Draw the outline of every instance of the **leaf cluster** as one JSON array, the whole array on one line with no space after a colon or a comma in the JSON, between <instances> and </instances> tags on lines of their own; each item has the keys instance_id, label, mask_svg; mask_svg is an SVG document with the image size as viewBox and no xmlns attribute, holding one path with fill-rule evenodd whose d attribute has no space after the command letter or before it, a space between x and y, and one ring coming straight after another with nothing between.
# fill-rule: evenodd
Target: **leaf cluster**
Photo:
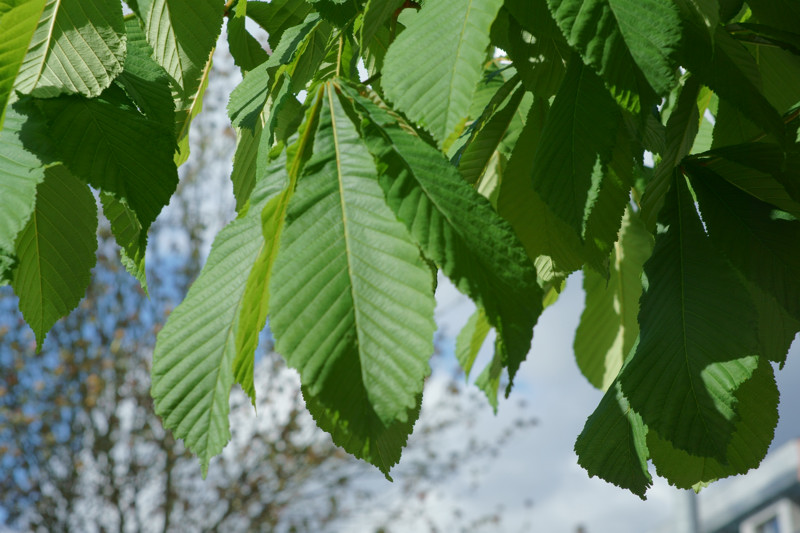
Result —
<instances>
[{"instance_id":1,"label":"leaf cluster","mask_svg":"<svg viewBox=\"0 0 800 533\"><path fill-rule=\"evenodd\" d=\"M643 496L651 481L647 462L677 487L696 486L758 466L773 438L778 397L771 362L782 364L800 323L799 220L800 9L791 0L427 0L421 4L396 0L230 0L138 0L127 17L115 0L105 0L84 11L78 1L16 0L1 9L0 102L4 119L0 142L0 278L18 292L21 310L41 342L51 325L79 302L93 262L95 212L89 185L98 191L127 267L143 284L146 232L176 187L178 166L189 156L187 136L207 84L211 56L225 18L228 46L244 76L227 105L238 138L232 181L239 216L218 234L203 271L159 335L152 372L152 393L162 421L198 455L204 469L230 438L228 396L236 382L254 399L253 352L268 319L279 353L300 373L305 403L316 421L342 448L388 472L396 462L417 418L433 345L433 295L439 271L479 307L457 340L457 358L468 374L490 329L497 331L494 356L476 380L494 406L503 381L507 395L531 344L536 319L558 296L567 275L582 268L587 301L574 346L579 366L591 383L607 392L576 442L579 463L590 472ZM253 23L267 31L269 52L248 31ZM76 33L86 46L69 47Z\"/></svg>"}]
</instances>

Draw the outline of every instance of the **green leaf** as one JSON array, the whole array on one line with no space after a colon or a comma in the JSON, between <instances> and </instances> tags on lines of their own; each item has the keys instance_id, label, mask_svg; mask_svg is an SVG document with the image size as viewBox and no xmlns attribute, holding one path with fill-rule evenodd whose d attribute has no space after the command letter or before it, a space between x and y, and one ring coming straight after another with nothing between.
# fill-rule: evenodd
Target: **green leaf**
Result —
<instances>
[{"instance_id":1,"label":"green leaf","mask_svg":"<svg viewBox=\"0 0 800 533\"><path fill-rule=\"evenodd\" d=\"M176 118L176 137L182 143L177 163L182 163L188 156L188 130L192 119L199 112L211 64L211 55L221 29L223 14L223 2L216 0L139 0L139 6L143 21L146 38L153 50L153 57L166 71L170 77L177 111Z\"/></svg>"},{"instance_id":2,"label":"green leaf","mask_svg":"<svg viewBox=\"0 0 800 533\"><path fill-rule=\"evenodd\" d=\"M171 131L174 127L175 121L175 106L170 89L169 78L165 70L152 59L152 51L137 20L132 18L126 21L127 41L127 53L122 73L115 80L125 91L128 96L147 118L160 124Z\"/></svg>"},{"instance_id":3,"label":"green leaf","mask_svg":"<svg viewBox=\"0 0 800 533\"><path fill-rule=\"evenodd\" d=\"M147 234L134 211L130 209L125 200L118 200L113 194L102 192L100 196L104 214L111 224L112 232L120 249L120 259L126 270L138 280L143 290L147 293L147 286L145 264L145 255L147 244Z\"/></svg>"},{"instance_id":4,"label":"green leaf","mask_svg":"<svg viewBox=\"0 0 800 533\"><path fill-rule=\"evenodd\" d=\"M502 340L499 336L495 340L495 351L493 357L475 381L475 385L483 392L496 415L499 403L498 400L499 387L504 367L504 361L508 360L508 355L505 350Z\"/></svg>"},{"instance_id":5,"label":"green leaf","mask_svg":"<svg viewBox=\"0 0 800 533\"><path fill-rule=\"evenodd\" d=\"M162 419L164 426L172 430L176 438L183 439L186 446L199 457L204 477L211 458L220 452L230 438L228 418L230 390L234 382L233 364L236 353L236 338L240 328L239 320L247 279L264 243L261 222L261 209L286 186L284 174L277 172L256 183L248 211L225 227L215 238L207 261L182 303L174 310L158 335L153 357L151 393L154 399L156 412Z\"/></svg>"},{"instance_id":6,"label":"green leaf","mask_svg":"<svg viewBox=\"0 0 800 533\"><path fill-rule=\"evenodd\" d=\"M461 178L457 170L442 154L415 135L411 135L374 104L349 87L342 85L342 90L354 98L365 120L364 129L365 139L378 164L381 185L389 206L406 225L425 255L449 277L460 291L468 295L484 310L503 343L508 357L503 363L508 369L511 380L530 349L533 328L541 311L542 292L536 281L535 269L509 223L496 213L487 199L481 196Z\"/></svg>"},{"instance_id":7,"label":"green leaf","mask_svg":"<svg viewBox=\"0 0 800 533\"><path fill-rule=\"evenodd\" d=\"M479 81L489 39L490 27L502 4L502 0L430 0L424 4L419 12L410 16L408 28L397 37L385 56L382 85L388 98L412 120L430 132L440 145L446 147L446 141L466 119L473 93Z\"/></svg>"},{"instance_id":8,"label":"green leaf","mask_svg":"<svg viewBox=\"0 0 800 533\"><path fill-rule=\"evenodd\" d=\"M548 110L547 100L535 99L528 115L525 125L513 151L505 173L498 200L498 212L511 224L530 258L537 262L538 276L546 280L563 276L581 267L584 262L583 245L577 234L560 218L555 214L534 189L530 177L533 171L534 157L537 152Z\"/></svg>"},{"instance_id":9,"label":"green leaf","mask_svg":"<svg viewBox=\"0 0 800 533\"><path fill-rule=\"evenodd\" d=\"M686 165L686 171L690 177L706 227L713 243L749 281L774 298L796 319L800 321L800 251L795 244L800 241L800 221L783 219L775 215L773 207L739 190L714 173L699 165Z\"/></svg>"},{"instance_id":10,"label":"green leaf","mask_svg":"<svg viewBox=\"0 0 800 533\"><path fill-rule=\"evenodd\" d=\"M660 216L654 251L644 267L645 289L640 302L640 341L634 356L621 375L621 386L633 409L637 411L649 427L676 447L695 455L713 457L725 462L737 418L735 391L751 376L757 364L758 341L756 331L757 317L750 297L735 271L715 250L704 230L685 180L677 173Z\"/></svg>"},{"instance_id":11,"label":"green leaf","mask_svg":"<svg viewBox=\"0 0 800 533\"><path fill-rule=\"evenodd\" d=\"M566 71L566 60L570 55L570 49L554 20L547 6L546 0L506 0L505 5L512 17L509 23L509 54L525 86L537 96L547 98L556 94Z\"/></svg>"},{"instance_id":12,"label":"green leaf","mask_svg":"<svg viewBox=\"0 0 800 533\"><path fill-rule=\"evenodd\" d=\"M717 27L712 41L709 37L702 22L694 23L690 20L685 23L684 47L681 56L682 64L703 83L707 85L718 94L721 100L720 109L725 101L736 107L743 115L768 133L780 140L784 138L784 126L780 115L765 97L761 90L761 82L757 64L745 47L734 39L730 35L721 25Z\"/></svg>"},{"instance_id":13,"label":"green leaf","mask_svg":"<svg viewBox=\"0 0 800 533\"><path fill-rule=\"evenodd\" d=\"M247 16L267 31L268 35L268 41L273 51L277 48L283 34L288 29L301 23L312 10L311 5L305 0L274 0L267 2L249 0L248 5Z\"/></svg>"},{"instance_id":14,"label":"green leaf","mask_svg":"<svg viewBox=\"0 0 800 533\"><path fill-rule=\"evenodd\" d=\"M647 228L651 230L655 228L658 216L671 183L675 168L691 150L698 132L700 117L697 104L697 99L701 86L693 75L686 80L681 90L675 107L667 120L666 133L666 148L660 161L657 166L652 180L648 184L641 202L642 218Z\"/></svg>"},{"instance_id":15,"label":"green leaf","mask_svg":"<svg viewBox=\"0 0 800 533\"><path fill-rule=\"evenodd\" d=\"M487 169L495 151L499 148L501 142L508 132L514 120L518 115L519 108L525 93L524 89L520 87L514 92L501 109L494 113L487 107L487 113L491 118L482 116L471 127L473 133L455 157L461 175L469 184L476 184ZM507 83L517 84L517 80L511 80ZM516 136L520 135L518 130Z\"/></svg>"},{"instance_id":16,"label":"green leaf","mask_svg":"<svg viewBox=\"0 0 800 533\"><path fill-rule=\"evenodd\" d=\"M456 341L455 356L465 374L465 378L469 377L472 367L485 340L491 327L484 311L479 307L471 316L457 337Z\"/></svg>"},{"instance_id":17,"label":"green leaf","mask_svg":"<svg viewBox=\"0 0 800 533\"><path fill-rule=\"evenodd\" d=\"M263 245L249 275L242 303L236 339L236 356L233 363L236 382L240 383L255 407L255 392L253 383L254 353L258 345L258 334L264 329L269 311L269 286L272 270L280 245L280 239L289 202L293 194L296 183L296 172L290 178L287 174L285 157L280 157L266 169L266 175L273 179L276 175L281 177L281 181L289 184L282 193L272 198L263 208L261 214Z\"/></svg>"},{"instance_id":18,"label":"green leaf","mask_svg":"<svg viewBox=\"0 0 800 533\"><path fill-rule=\"evenodd\" d=\"M647 469L648 452L647 441L648 429L641 417L631 407L623 393L618 380L615 380L603 397L599 405L588 419L576 441L574 449L578 457L578 462L592 477L597 476L622 488L626 488L644 500L646 491L652 484L652 478Z\"/></svg>"},{"instance_id":19,"label":"green leaf","mask_svg":"<svg viewBox=\"0 0 800 533\"><path fill-rule=\"evenodd\" d=\"M269 60L248 73L240 84L232 91L227 108L233 126L254 129L259 116L267 102L271 91L274 91L278 80L274 79L276 68L282 65L291 63L301 45L312 31L320 25L320 20L318 14L310 14L302 24L288 29L285 33L278 48L274 51Z\"/></svg>"},{"instance_id":20,"label":"green leaf","mask_svg":"<svg viewBox=\"0 0 800 533\"><path fill-rule=\"evenodd\" d=\"M601 81L592 70L584 66L577 56L573 56L564 80L547 117L533 164L533 187L554 213L571 226L575 233L583 239L585 235L586 221L592 209L600 183L600 177L611 158L620 117L617 106L604 89Z\"/></svg>"},{"instance_id":21,"label":"green leaf","mask_svg":"<svg viewBox=\"0 0 800 533\"><path fill-rule=\"evenodd\" d=\"M361 6L357 3L352 1L342 0L307 0L321 16L325 20L339 28L344 28L348 26L356 16Z\"/></svg>"},{"instance_id":22,"label":"green leaf","mask_svg":"<svg viewBox=\"0 0 800 533\"><path fill-rule=\"evenodd\" d=\"M586 303L575 335L574 348L577 363L585 377L597 388L607 390L616 377L625 359L638 338L639 332L638 315L642 284L641 276L644 263L650 255L653 246L651 234L647 231L638 215L629 206L624 216L619 238L611 259L609 277L605 278L591 269L584 267L583 287L586 293Z\"/></svg>"},{"instance_id":23,"label":"green leaf","mask_svg":"<svg viewBox=\"0 0 800 533\"><path fill-rule=\"evenodd\" d=\"M795 146L787 150L782 149L779 145L772 143L755 142L714 149L706 154L698 154L697 159L707 159L702 162L736 185L757 197L793 212L797 212L797 204L800 199L800 146Z\"/></svg>"},{"instance_id":24,"label":"green leaf","mask_svg":"<svg viewBox=\"0 0 800 533\"><path fill-rule=\"evenodd\" d=\"M758 313L758 334L760 345L760 354L764 357L779 364L781 368L785 364L788 352L797 333L800 329L800 322L790 316L774 297L757 288L754 284L748 282L748 288Z\"/></svg>"},{"instance_id":25,"label":"green leaf","mask_svg":"<svg viewBox=\"0 0 800 533\"><path fill-rule=\"evenodd\" d=\"M752 11L754 16L760 21L785 31L797 33L800 26L800 7L794 0L748 0L748 5Z\"/></svg>"},{"instance_id":26,"label":"green leaf","mask_svg":"<svg viewBox=\"0 0 800 533\"><path fill-rule=\"evenodd\" d=\"M161 124L148 119L129 107L121 90L113 86L100 99L90 99L74 96L67 96L56 99L43 100L39 103L50 122L50 136L57 145L60 157L73 174L94 186L124 201L135 214L144 233L175 192L178 180L177 171L173 160L174 138L171 132ZM92 146L93 150L86 150L85 146Z\"/></svg>"},{"instance_id":27,"label":"green leaf","mask_svg":"<svg viewBox=\"0 0 800 533\"><path fill-rule=\"evenodd\" d=\"M685 489L691 488L699 483L706 484L721 478L745 473L757 467L765 456L773 439L774 431L778 421L778 411L779 395L772 368L766 360L762 360L750 379L741 385L736 394L740 418L736 423L734 432L724 462L711 457L692 455L676 448L653 432L648 433L647 442L657 473L678 488Z\"/></svg>"},{"instance_id":28,"label":"green leaf","mask_svg":"<svg viewBox=\"0 0 800 533\"><path fill-rule=\"evenodd\" d=\"M681 39L681 21L674 3L668 0L547 0L553 16L571 46L579 51L585 62L598 72L620 104L635 113L646 110L656 101L656 94L662 95L670 91L676 80L674 57Z\"/></svg>"},{"instance_id":29,"label":"green leaf","mask_svg":"<svg viewBox=\"0 0 800 533\"><path fill-rule=\"evenodd\" d=\"M248 32L245 26L245 17L247 10L247 0L238 0L234 10L234 16L229 16L226 30L230 52L234 59L235 63L244 72L250 71L258 65L268 60L269 56L258 41Z\"/></svg>"},{"instance_id":30,"label":"green leaf","mask_svg":"<svg viewBox=\"0 0 800 533\"><path fill-rule=\"evenodd\" d=\"M19 299L19 309L35 334L39 351L46 335L56 321L73 310L84 296L90 280L90 272L95 263L97 217L94 197L88 187L70 174L65 167L59 165L47 168L45 178L37 188L35 209L25 227L18 236L16 246L19 263L14 273L12 286Z\"/></svg>"},{"instance_id":31,"label":"green leaf","mask_svg":"<svg viewBox=\"0 0 800 533\"><path fill-rule=\"evenodd\" d=\"M9 107L4 125L0 133L0 197L2 201L0 212L0 247L8 254L13 252L17 236L25 226L34 209L37 185L44 179L46 162L51 162L37 153L52 153L53 148L49 140L47 124L36 108L19 101ZM43 151L31 149L32 145L45 147Z\"/></svg>"},{"instance_id":32,"label":"green leaf","mask_svg":"<svg viewBox=\"0 0 800 533\"><path fill-rule=\"evenodd\" d=\"M360 39L361 48L365 48L370 45L373 38L392 15L396 11L404 4L404 0L368 0L364 8L364 16L361 28Z\"/></svg>"},{"instance_id":33,"label":"green leaf","mask_svg":"<svg viewBox=\"0 0 800 533\"><path fill-rule=\"evenodd\" d=\"M0 55L3 59L0 65L0 130L2 130L7 106L11 97L14 85L40 17L45 6L45 0L15 1L8 10L0 15L0 35L4 36L0 44Z\"/></svg>"},{"instance_id":34,"label":"green leaf","mask_svg":"<svg viewBox=\"0 0 800 533\"><path fill-rule=\"evenodd\" d=\"M100 0L89 2L78 0L48 0L32 38L27 53L17 76L15 90L38 97L53 97L62 94L80 94L90 97L98 96L122 70L126 51L124 21L120 2L113 0Z\"/></svg>"},{"instance_id":35,"label":"green leaf","mask_svg":"<svg viewBox=\"0 0 800 533\"><path fill-rule=\"evenodd\" d=\"M286 223L270 283L272 317L270 322L278 351L285 356L289 365L300 371L304 395L319 425L332 433L336 443L357 456L365 458L386 473L393 464L377 446L384 435L398 425L411 426L409 415L416 412L424 378L429 372L428 360L433 351L433 310L435 303L430 290L430 272L405 229L386 205L376 175L374 163L332 85L326 85L314 145L314 152L306 164L288 208ZM388 443L390 457L398 456L404 442L394 439Z\"/></svg>"}]
</instances>

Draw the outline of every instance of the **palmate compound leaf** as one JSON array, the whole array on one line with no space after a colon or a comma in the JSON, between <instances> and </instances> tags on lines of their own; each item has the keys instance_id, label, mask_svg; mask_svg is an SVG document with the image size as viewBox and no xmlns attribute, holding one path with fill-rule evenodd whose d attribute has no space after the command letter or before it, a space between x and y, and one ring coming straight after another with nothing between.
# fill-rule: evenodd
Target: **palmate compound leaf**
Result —
<instances>
[{"instance_id":1,"label":"palmate compound leaf","mask_svg":"<svg viewBox=\"0 0 800 533\"><path fill-rule=\"evenodd\" d=\"M690 164L685 167L691 182L712 242L749 281L774 298L795 320L800 320L800 251L796 245L800 240L800 221L782 216L774 207L738 189L710 170L700 165Z\"/></svg>"},{"instance_id":2,"label":"palmate compound leaf","mask_svg":"<svg viewBox=\"0 0 800 533\"><path fill-rule=\"evenodd\" d=\"M271 327L276 339L276 348L300 374L304 398L319 427L331 433L335 442L347 451L374 464L385 473L399 460L400 452L418 414L424 377L429 373L428 358L433 354L433 311L435 303L431 289L431 272L405 229L386 204L372 158L345 108L351 104L343 102L332 84L322 88L319 124L314 133L314 152L305 165L288 208L285 227L270 282Z\"/></svg>"},{"instance_id":3,"label":"palmate compound leaf","mask_svg":"<svg viewBox=\"0 0 800 533\"><path fill-rule=\"evenodd\" d=\"M0 35L4 36L0 43L0 130L2 130L7 106L20 68L45 5L45 0L14 0L7 7L7 11L0 13Z\"/></svg>"},{"instance_id":4,"label":"palmate compound leaf","mask_svg":"<svg viewBox=\"0 0 800 533\"><path fill-rule=\"evenodd\" d=\"M584 61L598 72L620 104L635 113L648 109L656 100L656 95L666 94L675 83L675 64L673 58L681 38L681 23L678 11L671 0L547 0L553 17L571 46L579 51Z\"/></svg>"},{"instance_id":5,"label":"palmate compound leaf","mask_svg":"<svg viewBox=\"0 0 800 533\"><path fill-rule=\"evenodd\" d=\"M228 420L230 391L234 381L234 362L240 325L239 319L249 273L265 245L262 229L261 211L286 188L288 182L284 166L278 163L255 185L248 209L221 231L214 240L208 259L200 275L192 285L185 299L170 315L163 329L159 332L153 357L151 393L154 399L156 413L162 417L164 426L172 430L175 436L184 440L185 445L199 457L204 476L212 456L219 453L230 438Z\"/></svg>"},{"instance_id":6,"label":"palmate compound leaf","mask_svg":"<svg viewBox=\"0 0 800 533\"><path fill-rule=\"evenodd\" d=\"M446 148L465 121L476 86L479 82L489 40L489 31L503 0L431 0L424 3L421 10L411 18L408 28L398 36L387 52L384 62L382 85L388 98L411 119L431 133L441 147Z\"/></svg>"},{"instance_id":7,"label":"palmate compound leaf","mask_svg":"<svg viewBox=\"0 0 800 533\"><path fill-rule=\"evenodd\" d=\"M721 461L713 457L692 455L676 448L653 431L647 435L647 445L658 475L666 478L672 485L682 489L698 488L718 479L734 475L743 474L759 465L765 456L774 437L774 431L778 421L779 394L771 365L761 357L758 366L753 373L752 377L742 384L736 393L740 417L735 426L725 459Z\"/></svg>"},{"instance_id":8,"label":"palmate compound leaf","mask_svg":"<svg viewBox=\"0 0 800 533\"><path fill-rule=\"evenodd\" d=\"M64 96L54 99L41 100L37 102L50 123L50 135L56 146L59 157L75 176L125 202L128 209L134 212L144 234L176 189L178 178L173 156L175 147L173 134L167 126L142 115L134 109L122 89L113 84L99 99L88 99L77 96ZM126 251L135 256L136 252L127 249L129 244L136 250L137 245L132 241L124 244Z\"/></svg>"},{"instance_id":9,"label":"palmate compound leaf","mask_svg":"<svg viewBox=\"0 0 800 533\"><path fill-rule=\"evenodd\" d=\"M115 0L100 0L89 2L81 0L48 0L32 38L26 55L18 74L15 89L23 93L39 97L52 97L62 94L81 94L88 97L98 96L122 70L126 48L124 24L121 3Z\"/></svg>"},{"instance_id":10,"label":"palmate compound leaf","mask_svg":"<svg viewBox=\"0 0 800 533\"><path fill-rule=\"evenodd\" d=\"M410 134L369 99L361 96L355 88L343 85L342 89L355 103L364 120L363 130L367 144L378 165L381 186L390 207L405 224L425 255L437 265L453 282L459 290L468 295L485 311L491 325L496 329L506 351L501 365L509 370L509 391L516 371L530 349L533 328L542 310L542 291L537 283L535 269L509 223L496 213L487 199L481 196L462 179L458 171L441 153L418 137Z\"/></svg>"},{"instance_id":11,"label":"palmate compound leaf","mask_svg":"<svg viewBox=\"0 0 800 533\"><path fill-rule=\"evenodd\" d=\"M654 251L644 267L645 289L640 302L640 340L633 357L621 374L622 391L650 429L680 449L699 456L713 457L723 462L727 461L728 448L738 419L736 391L752 374L758 361L757 317L750 296L735 270L714 248L704 229L685 179L677 171L660 216Z\"/></svg>"},{"instance_id":12,"label":"palmate compound leaf","mask_svg":"<svg viewBox=\"0 0 800 533\"><path fill-rule=\"evenodd\" d=\"M37 187L35 208L25 227L17 237L16 250L19 262L13 276L12 286L19 297L19 309L35 334L39 351L46 334L55 322L75 308L84 296L90 280L90 272L95 263L97 219L95 200L88 186L70 174L63 165L47 167L44 180Z\"/></svg>"},{"instance_id":13,"label":"palmate compound leaf","mask_svg":"<svg viewBox=\"0 0 800 533\"><path fill-rule=\"evenodd\" d=\"M585 377L597 388L607 390L616 377L626 357L639 337L638 315L642 284L641 276L644 263L650 255L653 244L652 235L646 230L637 212L628 207L624 217L618 240L612 252L608 279L590 268L583 268L583 284L586 295L586 303L575 335L574 348L577 363Z\"/></svg>"}]
</instances>

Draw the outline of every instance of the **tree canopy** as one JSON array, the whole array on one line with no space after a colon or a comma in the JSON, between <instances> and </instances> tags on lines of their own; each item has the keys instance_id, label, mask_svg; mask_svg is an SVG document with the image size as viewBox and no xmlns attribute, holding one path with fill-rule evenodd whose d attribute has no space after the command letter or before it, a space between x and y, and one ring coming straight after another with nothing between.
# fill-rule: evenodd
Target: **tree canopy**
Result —
<instances>
[{"instance_id":1,"label":"tree canopy","mask_svg":"<svg viewBox=\"0 0 800 533\"><path fill-rule=\"evenodd\" d=\"M279 353L299 372L306 408L339 446L390 474L416 421L434 344L434 290L440 272L479 307L457 339L456 357L468 375L490 328L497 332L493 359L474 380L495 407L503 383L507 395L530 348L537 318L558 296L567 275L581 268L587 297L574 348L579 367L591 383L607 392L575 442L579 462L588 472L643 496L652 482L648 462L676 487L695 487L757 467L768 449L777 419L778 392L771 363L782 364L800 324L800 151L800 5L792 0L278 0L129 0L127 12L117 0L8 0L0 3L0 283L10 284L40 345L52 325L80 302L96 258L97 199L120 248L121 263L146 289L145 258L148 230L177 187L179 166L189 158L188 137L207 85L212 53L222 32L244 79L231 93L227 110L238 139L231 180L239 215L217 235L204 268L158 335L151 376L155 408L163 423L198 456L204 470L230 439L228 393L238 382L255 403L254 351L267 320ZM251 32L258 25L268 34L268 52Z\"/></svg>"}]
</instances>

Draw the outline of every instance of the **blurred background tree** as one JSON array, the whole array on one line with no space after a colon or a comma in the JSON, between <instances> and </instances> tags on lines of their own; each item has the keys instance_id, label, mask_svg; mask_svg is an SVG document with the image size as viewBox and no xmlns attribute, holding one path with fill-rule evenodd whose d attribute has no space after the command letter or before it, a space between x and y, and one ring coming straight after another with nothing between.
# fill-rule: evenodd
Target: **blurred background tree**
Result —
<instances>
[{"instance_id":1,"label":"blurred background tree","mask_svg":"<svg viewBox=\"0 0 800 533\"><path fill-rule=\"evenodd\" d=\"M395 483L389 486L374 468L345 454L313 423L304 406L297 377L274 351L268 334L263 335L256 366L257 416L244 393L234 394L231 407L233 437L223 454L212 462L207 480L201 480L199 462L166 432L154 412L149 391L149 372L155 336L171 309L179 303L201 267L211 237L234 215L228 177L236 138L224 115L224 88L210 87L205 97L205 109L193 126L192 158L183 166L179 192L151 231L152 263L148 269L149 298L120 265L107 222L101 223L101 243L92 282L81 305L51 330L40 354L35 353L34 337L17 311L17 303L8 287L0 287L0 524L18 531L227 531L335 531L364 516L364 529L380 531L407 530L403 525L413 521L415 528L457 530L498 529L500 511L477 516L456 503L447 509L428 495L449 481L467 479L476 484L491 465L490 459L516 432L528 430L535 422L520 417L502 431L481 434L476 424L478 413L487 411L485 400L473 389L467 393L458 374L440 366L428 384L422 413L401 465L394 473ZM214 79L231 79L234 65L224 53L217 53Z\"/></svg>"}]
</instances>

